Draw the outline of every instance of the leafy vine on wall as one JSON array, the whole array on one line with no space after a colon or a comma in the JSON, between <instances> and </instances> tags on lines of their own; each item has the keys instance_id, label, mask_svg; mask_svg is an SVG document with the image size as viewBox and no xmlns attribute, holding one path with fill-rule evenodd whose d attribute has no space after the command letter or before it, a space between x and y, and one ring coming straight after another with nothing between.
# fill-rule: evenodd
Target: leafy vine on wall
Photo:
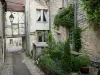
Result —
<instances>
[{"instance_id":1,"label":"leafy vine on wall","mask_svg":"<svg viewBox=\"0 0 100 75\"><path fill-rule=\"evenodd\" d=\"M67 8L62 8L57 14L54 19L54 25L57 26L61 26L72 27L74 24L74 16L73 5L71 5Z\"/></svg>"},{"instance_id":2,"label":"leafy vine on wall","mask_svg":"<svg viewBox=\"0 0 100 75\"><path fill-rule=\"evenodd\" d=\"M100 25L100 0L82 0L82 1L84 5L84 9L86 10L88 17L90 25L94 25L95 26Z\"/></svg>"}]
</instances>

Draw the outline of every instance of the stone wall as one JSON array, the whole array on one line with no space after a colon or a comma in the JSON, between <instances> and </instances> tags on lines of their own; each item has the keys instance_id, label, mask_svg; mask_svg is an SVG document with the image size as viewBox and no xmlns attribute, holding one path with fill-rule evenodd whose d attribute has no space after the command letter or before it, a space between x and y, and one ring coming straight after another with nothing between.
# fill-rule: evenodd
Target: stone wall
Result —
<instances>
[{"instance_id":1,"label":"stone wall","mask_svg":"<svg viewBox=\"0 0 100 75\"><path fill-rule=\"evenodd\" d=\"M63 37L66 37L66 30L62 28L64 27L60 27L58 30L55 28L53 22L54 24L54 18L57 13L57 11L58 13L61 7L62 9L62 0L50 0L50 16L51 20L50 18L51 22L50 25L51 23L51 30L54 37L56 41L60 41L57 39L59 39L58 37L60 36L57 36L57 33L60 33L61 37L60 38L64 38L63 40L64 40L66 39ZM61 36L64 34L61 32L65 32L65 35L64 33L65 36Z\"/></svg>"},{"instance_id":2,"label":"stone wall","mask_svg":"<svg viewBox=\"0 0 100 75\"><path fill-rule=\"evenodd\" d=\"M86 53L91 56L96 56L100 55L100 26L99 26L94 30L87 21L87 15L84 9L84 5L83 7L81 0L78 0L77 5L78 5L77 8L77 18L78 26L83 30L82 33L81 37L82 35L81 41L82 39L82 47L81 52Z\"/></svg>"},{"instance_id":3,"label":"stone wall","mask_svg":"<svg viewBox=\"0 0 100 75\"><path fill-rule=\"evenodd\" d=\"M3 20L2 13L3 15L2 11L3 13L1 1L0 2L0 64L1 64L3 56L2 54L3 44L3 37L2 39L3 35L3 25L2 18ZM0 65L0 67L1 67L1 66Z\"/></svg>"},{"instance_id":4,"label":"stone wall","mask_svg":"<svg viewBox=\"0 0 100 75\"><path fill-rule=\"evenodd\" d=\"M66 28L65 27L59 27L59 29L54 27L54 17L55 17L55 15L59 12L60 8L62 8L63 6L66 7L69 6L70 4L73 3L73 0L67 0L66 1L64 0L64 3L63 3L63 0L50 0L50 20L51 20L51 23L50 24L51 24L51 31L52 31L52 33L56 41L65 41L68 37L69 30ZM65 3L65 2L67 2ZM58 34L60 34L58 35ZM64 5L63 4L64 4ZM60 38L60 39L59 38Z\"/></svg>"},{"instance_id":5,"label":"stone wall","mask_svg":"<svg viewBox=\"0 0 100 75\"><path fill-rule=\"evenodd\" d=\"M81 38L82 42L82 47L81 52L86 53L90 56L99 56L100 54L100 26L97 26L95 29L95 30L91 27L87 20L87 15L84 9L84 5L83 7L82 2L81 0L77 0L77 23L78 25L82 30ZM62 0L50 0L50 9L51 13L50 11L51 23L51 30L53 34L55 39L58 40L57 34L57 29L55 28L54 27L54 23L53 25L55 15L56 15L59 10L59 7L60 9L63 5ZM59 33L63 36L60 37L63 39L64 42L65 37L68 37L68 35L66 35L68 31L68 28L66 31L64 28L60 27L59 31L61 32L58 32ZM73 4L73 0L66 0L67 3L63 3L66 4L64 6L66 7L70 5L72 2Z\"/></svg>"}]
</instances>

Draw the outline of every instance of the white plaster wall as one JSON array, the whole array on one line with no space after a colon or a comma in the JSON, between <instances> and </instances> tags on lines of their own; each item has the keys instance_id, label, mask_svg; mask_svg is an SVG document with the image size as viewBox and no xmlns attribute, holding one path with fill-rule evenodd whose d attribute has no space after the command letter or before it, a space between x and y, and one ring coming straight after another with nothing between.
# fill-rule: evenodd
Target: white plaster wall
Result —
<instances>
[{"instance_id":1,"label":"white plaster wall","mask_svg":"<svg viewBox=\"0 0 100 75\"><path fill-rule=\"evenodd\" d=\"M58 31L54 26L54 21L55 15L59 12L60 8L64 7L62 6L66 7L70 5L72 2L73 4L73 0L64 0L64 4L63 2L62 4L63 1L61 0L50 0L50 11L51 25L51 30L54 37L56 41L65 41L68 37L68 29L66 29L66 28L61 26L59 29L59 33L61 34L61 40L58 39L57 31ZM66 3L65 4L65 2L66 2ZM65 5L62 5L63 4Z\"/></svg>"},{"instance_id":2,"label":"white plaster wall","mask_svg":"<svg viewBox=\"0 0 100 75\"><path fill-rule=\"evenodd\" d=\"M24 23L24 12L12 12L12 13L14 17L13 23L17 23L16 24L20 23ZM11 14L10 10L9 12L8 10L6 13L6 35L12 35L11 23L9 17ZM19 33L22 34L24 34L25 31L23 27L22 29L20 29ZM18 29L12 33L15 35L18 35ZM22 25L19 25L20 28ZM24 25L23 26L24 28Z\"/></svg>"},{"instance_id":3,"label":"white plaster wall","mask_svg":"<svg viewBox=\"0 0 100 75\"><path fill-rule=\"evenodd\" d=\"M33 44L34 42L38 42L38 38L36 32L34 35L30 35L31 44L30 45L31 48L29 49L32 50L33 48Z\"/></svg>"},{"instance_id":4,"label":"white plaster wall","mask_svg":"<svg viewBox=\"0 0 100 75\"><path fill-rule=\"evenodd\" d=\"M49 30L49 12L47 12L47 16L46 20L48 21L44 22L41 22L43 21L39 22L37 21L37 17L38 13L37 15L37 9L44 9L48 10L48 8L44 1L45 0L40 1L42 0L38 1L40 0L30 0L29 3L29 8L26 9L29 11L26 13L29 13L28 22L29 20L30 30L30 50L34 49L33 48L33 44L34 42L38 42L38 37L36 31L41 30ZM28 7L28 1L27 3L27 7Z\"/></svg>"},{"instance_id":5,"label":"white plaster wall","mask_svg":"<svg viewBox=\"0 0 100 75\"><path fill-rule=\"evenodd\" d=\"M2 14L3 14L2 11L3 13L1 1L0 3L0 37L2 37L3 33L3 24L2 20L3 22L2 17L3 17Z\"/></svg>"},{"instance_id":6,"label":"white plaster wall","mask_svg":"<svg viewBox=\"0 0 100 75\"><path fill-rule=\"evenodd\" d=\"M43 6L43 5L34 0L32 0L30 3L30 18L29 18L30 20L29 24L30 22L30 32L35 32L37 30L49 30L49 13L47 13L48 17L47 18L47 22L38 22L37 19L37 14L36 9L48 9L47 6Z\"/></svg>"},{"instance_id":7,"label":"white plaster wall","mask_svg":"<svg viewBox=\"0 0 100 75\"><path fill-rule=\"evenodd\" d=\"M2 35L3 37L3 23L2 16L3 18L2 14L3 15L2 11L3 12L1 1L0 2L0 63L2 63L2 56L3 58L2 54L3 42Z\"/></svg>"},{"instance_id":8,"label":"white plaster wall","mask_svg":"<svg viewBox=\"0 0 100 75\"><path fill-rule=\"evenodd\" d=\"M94 28L89 24L87 19L88 19L86 11L84 9L84 5L81 4L83 4L81 0L78 0L77 3L78 8L77 9L77 18L78 26L83 30L81 34L82 47L81 52L86 53L91 57L94 56L100 56L100 26L96 26L95 31Z\"/></svg>"},{"instance_id":9,"label":"white plaster wall","mask_svg":"<svg viewBox=\"0 0 100 75\"><path fill-rule=\"evenodd\" d=\"M22 47L22 38L21 37L19 38L6 38L6 48L9 49L7 48L18 47ZM13 39L13 44L10 44L10 39ZM17 43L18 43L18 44L17 45Z\"/></svg>"}]
</instances>

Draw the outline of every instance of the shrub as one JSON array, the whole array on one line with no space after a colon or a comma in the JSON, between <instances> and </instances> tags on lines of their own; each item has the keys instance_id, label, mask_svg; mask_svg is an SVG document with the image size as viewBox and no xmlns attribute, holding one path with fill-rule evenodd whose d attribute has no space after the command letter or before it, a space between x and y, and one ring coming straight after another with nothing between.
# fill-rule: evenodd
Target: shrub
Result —
<instances>
[{"instance_id":1,"label":"shrub","mask_svg":"<svg viewBox=\"0 0 100 75\"><path fill-rule=\"evenodd\" d=\"M88 67L90 63L89 58L87 55L79 55L81 56L73 57L72 58L72 71L76 72L80 71L80 68L84 67Z\"/></svg>"},{"instance_id":2,"label":"shrub","mask_svg":"<svg viewBox=\"0 0 100 75\"><path fill-rule=\"evenodd\" d=\"M81 48L81 29L77 27L77 28L73 30L73 40L74 50L78 52L79 52L79 51Z\"/></svg>"},{"instance_id":3,"label":"shrub","mask_svg":"<svg viewBox=\"0 0 100 75\"><path fill-rule=\"evenodd\" d=\"M100 75L100 68L98 71L98 75Z\"/></svg>"},{"instance_id":4,"label":"shrub","mask_svg":"<svg viewBox=\"0 0 100 75\"><path fill-rule=\"evenodd\" d=\"M41 57L39 62L41 66L42 65L45 69L50 71L50 73L54 73L58 75L64 75L63 71L51 58L47 55L45 55Z\"/></svg>"},{"instance_id":5,"label":"shrub","mask_svg":"<svg viewBox=\"0 0 100 75\"><path fill-rule=\"evenodd\" d=\"M54 21L54 25L59 27L60 26L72 27L74 24L74 16L73 5L71 5L67 8L62 8L59 13L55 16Z\"/></svg>"},{"instance_id":6,"label":"shrub","mask_svg":"<svg viewBox=\"0 0 100 75\"><path fill-rule=\"evenodd\" d=\"M96 25L94 26L100 25L100 0L82 0L84 4L84 7L88 15L89 23L92 25Z\"/></svg>"},{"instance_id":7,"label":"shrub","mask_svg":"<svg viewBox=\"0 0 100 75\"><path fill-rule=\"evenodd\" d=\"M63 70L68 73L70 73L72 71L71 68L71 52L69 42L69 38L65 43L64 48L64 52L62 60L62 64L61 62Z\"/></svg>"}]
</instances>

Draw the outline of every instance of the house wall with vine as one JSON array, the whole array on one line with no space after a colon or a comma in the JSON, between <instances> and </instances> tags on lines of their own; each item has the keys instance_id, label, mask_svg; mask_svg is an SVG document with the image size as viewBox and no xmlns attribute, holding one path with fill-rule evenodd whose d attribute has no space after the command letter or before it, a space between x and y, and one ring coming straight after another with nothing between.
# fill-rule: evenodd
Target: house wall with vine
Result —
<instances>
[{"instance_id":1,"label":"house wall with vine","mask_svg":"<svg viewBox=\"0 0 100 75\"><path fill-rule=\"evenodd\" d=\"M91 27L87 19L88 19L87 16L87 14L85 10L84 9L84 5L83 5L81 0L77 0L77 26L81 28L82 29L81 36L82 45L81 52L86 53L90 56L99 56L100 54L100 26L98 26L94 29ZM55 28L53 22L54 22L54 18L57 13L57 11L58 13L60 9L58 9L63 7L63 4L64 4L65 7L69 6L72 2L73 4L73 0L65 0L66 2L66 3L62 3L62 0L50 0L50 9L51 13L50 11L51 16L50 14L51 22L51 30L53 34L55 39L58 40L59 40L57 36L57 33L60 33L62 36L61 37L63 41L68 37L68 32L69 32L67 28L67 30L63 27L58 30L58 28Z\"/></svg>"},{"instance_id":2,"label":"house wall with vine","mask_svg":"<svg viewBox=\"0 0 100 75\"><path fill-rule=\"evenodd\" d=\"M95 28L92 28L87 19L87 14L85 10L84 11L84 6L81 0L77 0L77 24L82 30L81 37L82 43L82 47L81 52L86 53L91 56L96 56L100 55L100 26L98 26L94 29Z\"/></svg>"},{"instance_id":3,"label":"house wall with vine","mask_svg":"<svg viewBox=\"0 0 100 75\"><path fill-rule=\"evenodd\" d=\"M66 7L70 5L73 1L74 0L50 0L50 14L51 26L51 30L54 37L56 41L65 41L68 37L69 33L69 29L67 29L67 28L62 26L58 27L55 27L54 24L54 20L55 16L60 10L61 9L64 7Z\"/></svg>"}]
</instances>

